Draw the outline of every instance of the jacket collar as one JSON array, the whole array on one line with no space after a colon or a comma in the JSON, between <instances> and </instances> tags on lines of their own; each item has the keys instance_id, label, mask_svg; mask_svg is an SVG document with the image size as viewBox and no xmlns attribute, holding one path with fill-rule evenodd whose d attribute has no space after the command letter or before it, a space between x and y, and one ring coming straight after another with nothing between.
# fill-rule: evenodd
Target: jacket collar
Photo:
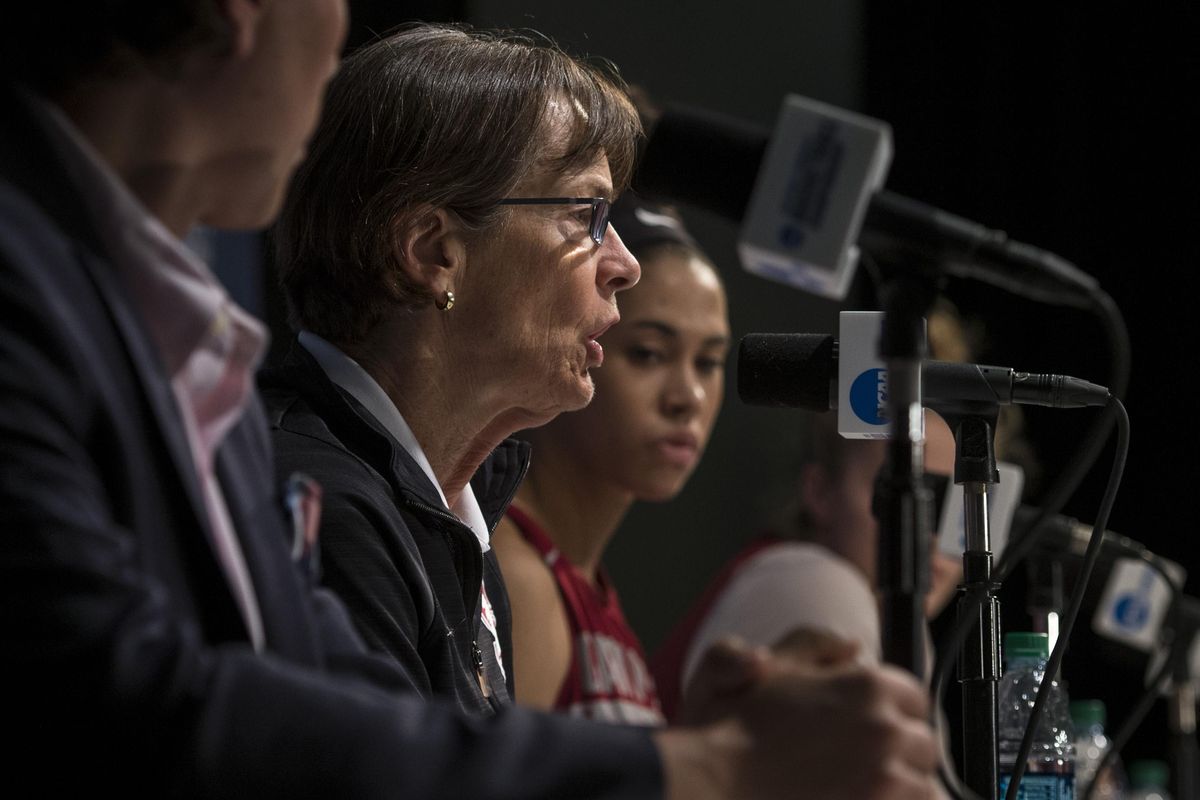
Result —
<instances>
[{"instance_id":1,"label":"jacket collar","mask_svg":"<svg viewBox=\"0 0 1200 800\"><path fill-rule=\"evenodd\" d=\"M67 231L88 250L99 255L105 252L100 236L81 196L77 190L31 105L31 93L26 89L0 78L0 108L4 108L4 124L0 126L0 179L11 182L36 203L63 231Z\"/></svg>"},{"instance_id":2,"label":"jacket collar","mask_svg":"<svg viewBox=\"0 0 1200 800\"><path fill-rule=\"evenodd\" d=\"M445 511L440 494L426 474L407 451L387 432L383 426L352 397L332 382L313 356L295 340L281 365L262 371L259 384L268 395L278 393L303 396L329 424L330 433L340 441L331 443L351 450L387 480L396 495L436 510ZM490 454L471 479L471 485L489 530L493 530L514 496L528 468L531 450L529 443L514 439L506 439ZM279 424L288 407L272 403L271 424Z\"/></svg>"}]
</instances>

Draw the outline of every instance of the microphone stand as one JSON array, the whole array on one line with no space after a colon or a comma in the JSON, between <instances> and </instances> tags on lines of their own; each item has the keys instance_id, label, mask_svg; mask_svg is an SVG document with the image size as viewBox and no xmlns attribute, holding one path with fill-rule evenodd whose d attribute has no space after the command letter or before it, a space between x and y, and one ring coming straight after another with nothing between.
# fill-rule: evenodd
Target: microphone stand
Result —
<instances>
[{"instance_id":1,"label":"microphone stand","mask_svg":"<svg viewBox=\"0 0 1200 800\"><path fill-rule=\"evenodd\" d=\"M888 412L891 424L884 470L877 486L876 506L880 525L878 574L882 597L881 620L882 653L886 661L907 668L919 678L925 678L925 597L928 593L932 494L924 482L924 424L921 387L921 361L925 354L924 314L933 305L936 279L911 273L889 280L884 295L884 318L878 349L888 371ZM987 511L987 487L999 481L993 443L998 406L978 403L949 403L930 406L948 422L956 439L955 483L963 485L967 543L964 555L964 580L959 605L963 609L967 595L984 596L974 631L964 641L959 664L963 696L964 782L981 798L996 800L998 789L997 742L997 689L1000 673L998 584L993 581Z\"/></svg>"},{"instance_id":2,"label":"microphone stand","mask_svg":"<svg viewBox=\"0 0 1200 800\"><path fill-rule=\"evenodd\" d=\"M951 408L935 408L953 430L956 444L955 483L963 486L965 543L963 558L964 571L958 606L960 616L974 608L975 620L961 647L958 665L962 697L963 777L965 784L981 797L995 799L998 792L998 683L1001 675L999 602L996 595L1000 585L992 577L988 507L988 488L999 480L994 447L995 428L999 410L997 406L966 408L961 405ZM977 604L968 599L982 597L983 601Z\"/></svg>"},{"instance_id":3,"label":"microphone stand","mask_svg":"<svg viewBox=\"0 0 1200 800\"><path fill-rule=\"evenodd\" d=\"M876 506L880 526L878 568L881 596L881 637L884 660L907 669L919 678L925 678L925 631L924 600L928 590L932 494L923 481L924 437L921 385L921 362L925 354L924 315L934 301L934 282L908 277L891 281L886 285L883 322L878 350L886 366L888 378L887 411L891 422L884 469L877 484Z\"/></svg>"},{"instance_id":4,"label":"microphone stand","mask_svg":"<svg viewBox=\"0 0 1200 800\"><path fill-rule=\"evenodd\" d=\"M1168 720L1171 758L1175 780L1175 797L1179 800L1200 800L1200 759L1196 735L1196 681L1199 676L1191 675L1190 653L1200 628L1200 601L1186 596L1180 596L1175 607L1175 629L1171 656L1174 662L1172 670L1172 685L1168 699Z\"/></svg>"}]
</instances>

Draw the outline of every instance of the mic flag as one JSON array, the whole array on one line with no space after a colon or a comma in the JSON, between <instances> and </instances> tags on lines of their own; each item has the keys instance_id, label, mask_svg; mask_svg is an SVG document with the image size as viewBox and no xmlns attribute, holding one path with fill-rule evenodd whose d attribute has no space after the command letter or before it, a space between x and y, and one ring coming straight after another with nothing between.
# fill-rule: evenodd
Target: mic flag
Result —
<instances>
[{"instance_id":1,"label":"mic flag","mask_svg":"<svg viewBox=\"0 0 1200 800\"><path fill-rule=\"evenodd\" d=\"M1172 598L1171 590L1164 577L1141 559L1120 558L1116 561L1092 620L1093 630L1106 637L1147 652L1154 648ZM1164 566L1181 585L1187 575L1180 565L1165 561Z\"/></svg>"},{"instance_id":2,"label":"mic flag","mask_svg":"<svg viewBox=\"0 0 1200 800\"><path fill-rule=\"evenodd\" d=\"M654 125L638 167L633 187L643 195L687 203L717 213L742 225L739 248L744 268L756 274L836 299L844 298L858 255L858 246L897 268L941 272L979 280L1043 302L1086 306L1097 282L1065 260L1047 251L1009 239L1006 234L882 188L892 154L891 131L886 123L791 94L785 100L774 131L709 111L679 107L668 108Z\"/></svg>"}]
</instances>

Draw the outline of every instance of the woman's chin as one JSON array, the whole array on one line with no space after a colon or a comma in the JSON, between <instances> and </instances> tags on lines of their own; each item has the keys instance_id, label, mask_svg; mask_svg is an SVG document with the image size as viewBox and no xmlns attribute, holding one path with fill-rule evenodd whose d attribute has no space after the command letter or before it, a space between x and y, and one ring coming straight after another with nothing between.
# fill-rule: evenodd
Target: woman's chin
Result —
<instances>
[{"instance_id":1,"label":"woman's chin","mask_svg":"<svg viewBox=\"0 0 1200 800\"><path fill-rule=\"evenodd\" d=\"M549 411L555 415L566 412L575 411L585 408L590 404L595 394L595 386L591 376L588 371L584 371L580 374L571 376L570 380L564 382L560 390L551 394L546 394L550 405Z\"/></svg>"},{"instance_id":2,"label":"woman's chin","mask_svg":"<svg viewBox=\"0 0 1200 800\"><path fill-rule=\"evenodd\" d=\"M689 475L689 473L676 477L669 477L657 476L653 479L643 481L635 488L633 493L638 500L646 502L666 502L675 499L685 486Z\"/></svg>"},{"instance_id":3,"label":"woman's chin","mask_svg":"<svg viewBox=\"0 0 1200 800\"><path fill-rule=\"evenodd\" d=\"M594 386L589 375L581 379L577 378L569 384L564 384L556 392L543 391L539 394L529 398L519 406L525 419L522 428L538 427L548 423L563 413L581 410L589 405L594 395Z\"/></svg>"}]
</instances>

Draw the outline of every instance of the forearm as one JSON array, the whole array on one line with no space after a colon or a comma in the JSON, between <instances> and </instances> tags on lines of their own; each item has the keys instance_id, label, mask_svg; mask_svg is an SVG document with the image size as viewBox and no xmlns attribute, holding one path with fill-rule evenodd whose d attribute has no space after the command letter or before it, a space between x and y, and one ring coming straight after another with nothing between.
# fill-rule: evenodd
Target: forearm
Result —
<instances>
[{"instance_id":1,"label":"forearm","mask_svg":"<svg viewBox=\"0 0 1200 800\"><path fill-rule=\"evenodd\" d=\"M730 725L714 730L695 728L669 728L655 732L655 741L662 763L665 800L716 800L735 797L732 764L737 750L745 746L745 742Z\"/></svg>"}]
</instances>

